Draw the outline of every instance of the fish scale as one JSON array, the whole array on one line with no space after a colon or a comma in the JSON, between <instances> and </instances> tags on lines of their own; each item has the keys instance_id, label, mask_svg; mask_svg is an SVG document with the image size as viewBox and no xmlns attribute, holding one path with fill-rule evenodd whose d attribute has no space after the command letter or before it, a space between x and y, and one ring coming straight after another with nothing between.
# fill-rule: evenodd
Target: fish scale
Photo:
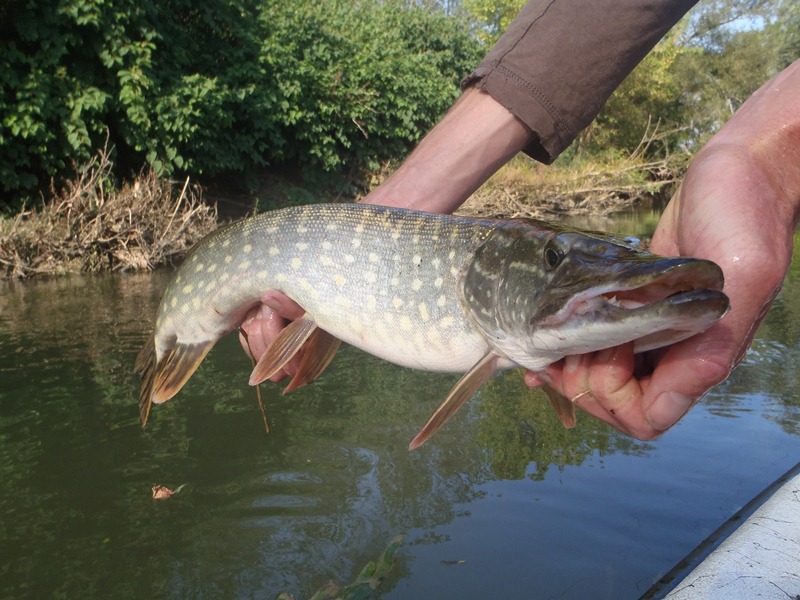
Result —
<instances>
[{"instance_id":1,"label":"fish scale","mask_svg":"<svg viewBox=\"0 0 800 600\"><path fill-rule=\"evenodd\" d=\"M310 383L327 367L341 340L401 366L436 371L465 373L409 447L423 443L497 370L518 366L538 371L569 354L590 352L633 341L635 351L645 351L679 341L706 329L729 310L720 268L703 259L655 256L628 239L566 228L527 219L497 220L449 216L360 204L324 204L280 209L231 224L208 236L194 248L167 287L158 310L155 330L137 358L136 370L141 373L140 414L144 425L152 403L162 403L177 393L218 339L239 326L247 312L269 294L280 291L305 309L305 315L285 328L260 359L249 380L254 384L273 376L304 346L303 358L288 390ZM574 406L563 398L549 395L565 426L574 424Z\"/></svg>"},{"instance_id":2,"label":"fish scale","mask_svg":"<svg viewBox=\"0 0 800 600\"><path fill-rule=\"evenodd\" d=\"M459 304L459 275L476 249L498 224L490 221L479 222L422 214L412 218L402 218L392 209L357 205L310 205L266 214L228 226L191 253L182 267L180 275L168 286L158 316L163 338L191 344L207 340L209 335L221 337L240 324L243 313L259 300L267 289L285 293L313 316L318 326L344 341L391 362L408 367L456 373L470 368L489 348L484 338L476 330ZM212 284L199 307L195 300ZM157 353L160 357L165 348L157 343Z\"/></svg>"}]
</instances>

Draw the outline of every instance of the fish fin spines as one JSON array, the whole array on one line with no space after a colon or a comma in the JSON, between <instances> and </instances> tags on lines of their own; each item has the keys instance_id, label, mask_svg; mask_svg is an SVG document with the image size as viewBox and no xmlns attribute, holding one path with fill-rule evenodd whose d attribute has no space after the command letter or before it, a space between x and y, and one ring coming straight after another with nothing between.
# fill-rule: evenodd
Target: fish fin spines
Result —
<instances>
[{"instance_id":1,"label":"fish fin spines","mask_svg":"<svg viewBox=\"0 0 800 600\"><path fill-rule=\"evenodd\" d=\"M409 444L409 451L414 450L423 444L454 415L457 411L493 374L497 367L497 356L490 351L462 377L420 431Z\"/></svg>"},{"instance_id":2,"label":"fish fin spines","mask_svg":"<svg viewBox=\"0 0 800 600\"><path fill-rule=\"evenodd\" d=\"M303 354L297 370L291 381L283 390L283 394L287 393L312 382L323 372L333 359L341 344L341 340L321 329L316 328L303 346Z\"/></svg>"},{"instance_id":3,"label":"fish fin spines","mask_svg":"<svg viewBox=\"0 0 800 600\"><path fill-rule=\"evenodd\" d=\"M135 363L134 372L140 375L141 381L139 400L139 404L140 420L143 428L146 424L152 403L151 398L154 379L156 358L154 336L151 335L143 346L138 355Z\"/></svg>"},{"instance_id":4,"label":"fish fin spines","mask_svg":"<svg viewBox=\"0 0 800 600\"><path fill-rule=\"evenodd\" d=\"M272 377L286 365L295 355L312 334L317 327L315 322L311 318L304 316L288 324L273 341L259 360L252 372L249 381L250 385L256 385Z\"/></svg>"},{"instance_id":5,"label":"fish fin spines","mask_svg":"<svg viewBox=\"0 0 800 600\"><path fill-rule=\"evenodd\" d=\"M541 389L546 395L563 425L567 429L573 428L576 424L576 413L574 403L546 384L542 384Z\"/></svg>"},{"instance_id":6,"label":"fish fin spines","mask_svg":"<svg viewBox=\"0 0 800 600\"><path fill-rule=\"evenodd\" d=\"M152 336L145 345L139 355L136 362L136 370L140 375L142 380L139 399L140 417L143 428L147 421L152 403L162 403L173 397L183 386L195 371L213 346L216 340L211 340L197 343L187 344L178 342L168 349L159 360L156 356L154 339Z\"/></svg>"}]
</instances>

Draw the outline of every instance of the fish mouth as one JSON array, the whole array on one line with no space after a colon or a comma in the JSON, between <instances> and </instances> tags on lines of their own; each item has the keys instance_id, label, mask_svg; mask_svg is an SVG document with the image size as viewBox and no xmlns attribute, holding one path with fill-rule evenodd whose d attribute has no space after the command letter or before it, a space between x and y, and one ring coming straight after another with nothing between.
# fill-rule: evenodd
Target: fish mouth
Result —
<instances>
[{"instance_id":1,"label":"fish mouth","mask_svg":"<svg viewBox=\"0 0 800 600\"><path fill-rule=\"evenodd\" d=\"M622 272L611 274L594 285L570 296L561 309L541 320L536 328L547 330L563 329L573 331L577 337L597 337L598 332L605 332L607 342L614 344L634 341L637 353L667 345L701 332L726 314L729 309L729 299L722 291L724 281L721 269L715 263L701 259L681 258L669 258L646 264L638 264Z\"/></svg>"}]
</instances>

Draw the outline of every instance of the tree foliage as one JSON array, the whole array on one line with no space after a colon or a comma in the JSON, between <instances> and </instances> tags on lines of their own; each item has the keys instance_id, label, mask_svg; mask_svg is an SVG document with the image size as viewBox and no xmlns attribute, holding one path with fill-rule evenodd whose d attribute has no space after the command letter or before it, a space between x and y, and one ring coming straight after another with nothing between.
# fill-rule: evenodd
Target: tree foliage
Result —
<instances>
[{"instance_id":1,"label":"tree foliage","mask_svg":"<svg viewBox=\"0 0 800 600\"><path fill-rule=\"evenodd\" d=\"M457 83L480 57L480 45L460 20L436 9L390 0L383 2L332 0L277 2L273 0L215 0L201 4L187 0L37 0L0 7L0 79L4 90L0 99L0 176L3 200L31 193L72 166L71 162L87 162L108 135L121 168L138 169L146 160L162 175L180 171L213 176L234 174L251 179L263 166L283 161L329 170L352 166L369 166L405 150L423 134L457 95Z\"/></svg>"}]
</instances>

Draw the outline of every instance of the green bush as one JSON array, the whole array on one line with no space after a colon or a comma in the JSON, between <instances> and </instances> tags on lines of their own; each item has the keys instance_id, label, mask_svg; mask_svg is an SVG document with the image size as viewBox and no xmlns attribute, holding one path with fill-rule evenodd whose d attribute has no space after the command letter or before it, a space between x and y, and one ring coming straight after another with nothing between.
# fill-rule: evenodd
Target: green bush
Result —
<instances>
[{"instance_id":1,"label":"green bush","mask_svg":"<svg viewBox=\"0 0 800 600\"><path fill-rule=\"evenodd\" d=\"M435 121L457 95L457 82L478 62L482 51L466 22L441 11L394 0L380 2L335 0L295 1L214 0L202 3L185 0L41 0L0 6L0 120L0 199L11 207L88 159L108 140L120 170L137 170L147 161L161 174L182 173L237 177L250 183L264 166L288 161L296 166L328 170L376 167L381 161L403 154Z\"/></svg>"}]
</instances>

